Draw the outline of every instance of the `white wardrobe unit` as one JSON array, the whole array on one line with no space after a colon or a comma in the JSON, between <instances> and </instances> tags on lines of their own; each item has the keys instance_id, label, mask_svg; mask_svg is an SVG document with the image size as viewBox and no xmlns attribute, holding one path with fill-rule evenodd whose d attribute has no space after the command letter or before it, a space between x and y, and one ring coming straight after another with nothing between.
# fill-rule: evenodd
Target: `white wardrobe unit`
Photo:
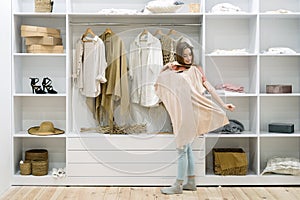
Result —
<instances>
[{"instance_id":1,"label":"white wardrobe unit","mask_svg":"<svg viewBox=\"0 0 300 200\"><path fill-rule=\"evenodd\" d=\"M299 84L300 45L299 40L300 0L281 1L259 0L232 0L226 1L241 8L245 12L235 13L211 13L212 6L224 2L220 0L197 1L201 6L201 13L189 13L188 5L196 2L191 0L184 1L184 5L177 13L165 14L99 14L100 9L135 9L139 11L147 4L147 0L134 0L130 1L108 0L101 1L93 0L55 0L53 13L35 13L33 0L13 0L12 5L12 134L12 185L163 185L173 183L176 173L176 153L173 135L160 134L116 135L93 133L81 133L75 128L78 123L72 107L72 67L76 42L88 27L99 36L109 27L122 38L127 47L139 33L146 29L153 34L159 28L165 33L172 29L189 38L193 42L198 60L202 65L208 78L213 85L228 82L244 86L245 93L223 95L225 100L236 105L236 111L228 114L228 118L240 120L246 128L242 134L210 134L197 138L193 145L196 158L197 185L264 185L270 184L291 185L300 183L300 177L280 175L261 175L268 159L277 156L300 157L299 109L300 91ZM25 53L24 42L20 36L20 28L23 24L57 28L61 30L64 48L64 54L37 54ZM239 147L245 150L250 165L246 176L221 176L213 174L213 159L211 151L215 147L230 148ZM49 174L41 177L20 175L19 161L24 158L25 151L34 148L46 148L49 153ZM65 134L56 136L33 136L26 133L29 127L38 125L45 120L54 121L55 127L65 130ZM46 76L51 77L58 94L32 94L29 77L37 77L41 79ZM295 123L295 134L268 133L268 124L277 121ZM293 94L266 94L266 84L293 84ZM293 49L298 53L290 55L267 55L263 53L267 48L285 46ZM66 168L66 178L53 178L50 171L54 168ZM231 50L242 49L248 52L241 54L214 54L214 50ZM265 12L280 9L292 9L293 13L276 14Z\"/></svg>"},{"instance_id":2,"label":"white wardrobe unit","mask_svg":"<svg viewBox=\"0 0 300 200\"><path fill-rule=\"evenodd\" d=\"M3 148L0 153L1 164L0 167L0 177L1 175L0 184L0 195L6 190L10 187L11 183L11 155L12 150L11 145L11 92L11 81L10 77L11 73L11 35L10 33L0 38L2 46L0 50L0 58L2 62L2 67L0 68L0 72L2 75L0 82L1 99L0 108L1 111L0 116L0 120L1 122L0 127L1 131L0 136L1 137L0 144L1 148ZM11 1L3 1L1 5L0 12L1 19L7 19L5 20L1 20L0 24L3 29L10 32L11 24Z\"/></svg>"}]
</instances>

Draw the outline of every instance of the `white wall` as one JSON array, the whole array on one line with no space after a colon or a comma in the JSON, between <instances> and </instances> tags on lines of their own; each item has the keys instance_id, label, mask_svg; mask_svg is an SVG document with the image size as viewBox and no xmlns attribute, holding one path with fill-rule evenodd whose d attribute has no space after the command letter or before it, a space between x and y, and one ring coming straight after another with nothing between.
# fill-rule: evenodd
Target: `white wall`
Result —
<instances>
[{"instance_id":1,"label":"white wall","mask_svg":"<svg viewBox=\"0 0 300 200\"><path fill-rule=\"evenodd\" d=\"M1 29L0 46L0 58L1 62L0 69L0 148L1 146L0 153L0 195L4 192L10 187L11 171L11 108L11 47L11 0L2 0L0 8L0 25Z\"/></svg>"}]
</instances>

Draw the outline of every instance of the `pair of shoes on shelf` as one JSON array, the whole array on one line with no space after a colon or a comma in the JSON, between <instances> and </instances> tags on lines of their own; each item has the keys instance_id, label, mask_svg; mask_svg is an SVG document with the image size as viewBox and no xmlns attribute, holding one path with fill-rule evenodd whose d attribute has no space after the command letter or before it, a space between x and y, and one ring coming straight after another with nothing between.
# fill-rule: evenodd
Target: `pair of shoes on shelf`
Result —
<instances>
[{"instance_id":1,"label":"pair of shoes on shelf","mask_svg":"<svg viewBox=\"0 0 300 200\"><path fill-rule=\"evenodd\" d=\"M37 84L39 82L39 78L30 78L31 82L32 91L33 95L34 93L37 94L47 94L45 93L53 94L57 94L57 91L54 90L52 84L52 80L50 78L46 77L44 77L42 82L42 86Z\"/></svg>"},{"instance_id":2,"label":"pair of shoes on shelf","mask_svg":"<svg viewBox=\"0 0 300 200\"><path fill-rule=\"evenodd\" d=\"M55 178L64 178L66 176L66 172L65 168L60 168L56 169L58 168L53 168L52 171L52 177Z\"/></svg>"}]
</instances>

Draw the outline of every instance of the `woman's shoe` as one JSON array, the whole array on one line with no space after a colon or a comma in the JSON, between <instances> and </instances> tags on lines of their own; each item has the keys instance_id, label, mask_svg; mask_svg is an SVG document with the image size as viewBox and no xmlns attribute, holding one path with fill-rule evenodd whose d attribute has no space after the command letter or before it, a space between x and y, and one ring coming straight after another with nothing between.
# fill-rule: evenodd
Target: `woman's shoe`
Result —
<instances>
[{"instance_id":1,"label":"woman's shoe","mask_svg":"<svg viewBox=\"0 0 300 200\"><path fill-rule=\"evenodd\" d=\"M176 180L176 181L173 185L169 187L161 188L161 193L164 194L168 195L175 194L182 194L183 192L183 187L182 189L183 185L182 187L183 180Z\"/></svg>"},{"instance_id":2,"label":"woman's shoe","mask_svg":"<svg viewBox=\"0 0 300 200\"><path fill-rule=\"evenodd\" d=\"M197 189L194 175L193 177L188 177L188 179L187 183L183 185L183 190L196 191Z\"/></svg>"},{"instance_id":3,"label":"woman's shoe","mask_svg":"<svg viewBox=\"0 0 300 200\"><path fill-rule=\"evenodd\" d=\"M52 85L50 84L52 84L52 80L50 78L46 77L45 77L42 82L43 90L50 94L57 94L57 91L54 90Z\"/></svg>"},{"instance_id":4,"label":"woman's shoe","mask_svg":"<svg viewBox=\"0 0 300 200\"><path fill-rule=\"evenodd\" d=\"M39 79L37 78L30 78L31 80L32 93L35 94L33 93L38 94L44 94L46 93L39 84L38 86L37 84L39 81Z\"/></svg>"}]
</instances>

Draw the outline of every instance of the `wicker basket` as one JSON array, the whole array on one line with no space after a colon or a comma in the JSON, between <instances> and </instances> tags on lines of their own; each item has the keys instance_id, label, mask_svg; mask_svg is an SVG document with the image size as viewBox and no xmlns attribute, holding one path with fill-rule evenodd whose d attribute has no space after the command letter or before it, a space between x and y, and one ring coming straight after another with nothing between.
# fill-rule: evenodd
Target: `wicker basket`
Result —
<instances>
[{"instance_id":1,"label":"wicker basket","mask_svg":"<svg viewBox=\"0 0 300 200\"><path fill-rule=\"evenodd\" d=\"M40 176L47 175L48 173L48 160L33 160L32 163L32 175L36 176Z\"/></svg>"},{"instance_id":2,"label":"wicker basket","mask_svg":"<svg viewBox=\"0 0 300 200\"><path fill-rule=\"evenodd\" d=\"M23 175L30 175L31 173L31 161L27 160L24 161L24 162L20 164L20 174Z\"/></svg>"},{"instance_id":3,"label":"wicker basket","mask_svg":"<svg viewBox=\"0 0 300 200\"><path fill-rule=\"evenodd\" d=\"M35 12L52 12L53 4L54 3L50 0L35 0Z\"/></svg>"},{"instance_id":4,"label":"wicker basket","mask_svg":"<svg viewBox=\"0 0 300 200\"><path fill-rule=\"evenodd\" d=\"M248 164L247 156L243 149L239 148L214 148L213 151L213 163L214 173L218 175L245 175L247 174Z\"/></svg>"},{"instance_id":5,"label":"wicker basket","mask_svg":"<svg viewBox=\"0 0 300 200\"><path fill-rule=\"evenodd\" d=\"M44 149L32 149L25 152L25 160L48 160L48 151Z\"/></svg>"}]
</instances>

